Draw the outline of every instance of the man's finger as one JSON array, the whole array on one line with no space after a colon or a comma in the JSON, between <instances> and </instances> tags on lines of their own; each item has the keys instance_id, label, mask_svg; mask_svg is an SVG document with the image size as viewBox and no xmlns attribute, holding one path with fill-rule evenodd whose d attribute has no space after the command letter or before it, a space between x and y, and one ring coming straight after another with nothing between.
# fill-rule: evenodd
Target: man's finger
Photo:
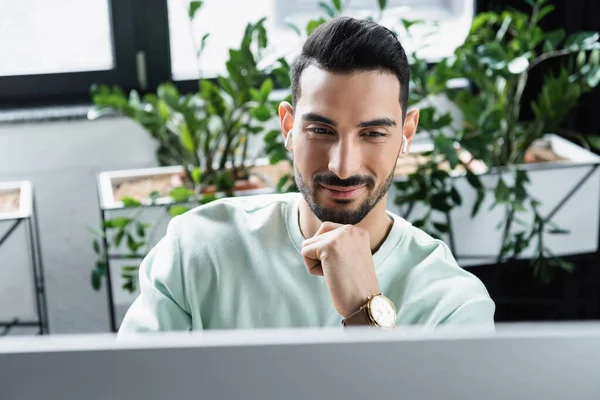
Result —
<instances>
[{"instance_id":1,"label":"man's finger","mask_svg":"<svg viewBox=\"0 0 600 400\"><path fill-rule=\"evenodd\" d=\"M314 236L310 238L305 240L302 245L303 247L317 242L329 239L332 236L336 234L337 229L345 226L341 224L337 224L326 222L320 228Z\"/></svg>"},{"instance_id":2,"label":"man's finger","mask_svg":"<svg viewBox=\"0 0 600 400\"><path fill-rule=\"evenodd\" d=\"M311 274L323 276L323 272L321 263L319 259L318 252L322 244L317 242L310 245L304 247L301 251L305 264L308 270Z\"/></svg>"},{"instance_id":3,"label":"man's finger","mask_svg":"<svg viewBox=\"0 0 600 400\"><path fill-rule=\"evenodd\" d=\"M323 222L314 236L318 236L327 232L329 232L344 226L344 225L336 223L325 221L327 222Z\"/></svg>"}]
</instances>

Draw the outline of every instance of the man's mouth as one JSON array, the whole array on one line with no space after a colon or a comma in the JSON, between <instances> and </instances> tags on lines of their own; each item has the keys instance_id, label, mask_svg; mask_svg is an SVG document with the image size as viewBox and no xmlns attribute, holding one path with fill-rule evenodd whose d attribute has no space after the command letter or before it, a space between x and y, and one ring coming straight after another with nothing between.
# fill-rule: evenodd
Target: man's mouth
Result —
<instances>
[{"instance_id":1,"label":"man's mouth","mask_svg":"<svg viewBox=\"0 0 600 400\"><path fill-rule=\"evenodd\" d=\"M330 197L345 199L352 198L356 196L366 185L350 186L332 186L323 184L319 184Z\"/></svg>"}]
</instances>

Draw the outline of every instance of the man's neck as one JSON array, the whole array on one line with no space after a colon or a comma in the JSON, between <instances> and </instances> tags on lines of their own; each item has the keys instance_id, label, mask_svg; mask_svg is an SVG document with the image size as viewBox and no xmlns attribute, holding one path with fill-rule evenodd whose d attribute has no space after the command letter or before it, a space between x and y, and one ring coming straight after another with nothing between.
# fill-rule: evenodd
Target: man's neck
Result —
<instances>
[{"instance_id":1,"label":"man's neck","mask_svg":"<svg viewBox=\"0 0 600 400\"><path fill-rule=\"evenodd\" d=\"M373 253L379 248L384 241L392 227L394 221L386 214L386 198L384 197L378 203L361 222L356 225L368 231L370 236L371 248ZM305 199L302 197L299 208L299 223L301 232L305 238L309 238L313 237L320 227L322 223L313 213Z\"/></svg>"}]
</instances>

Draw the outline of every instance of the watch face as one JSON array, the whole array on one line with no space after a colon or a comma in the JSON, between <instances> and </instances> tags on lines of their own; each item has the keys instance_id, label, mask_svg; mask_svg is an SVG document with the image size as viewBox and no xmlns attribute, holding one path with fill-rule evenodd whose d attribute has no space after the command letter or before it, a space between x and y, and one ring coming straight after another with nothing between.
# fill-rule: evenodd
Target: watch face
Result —
<instances>
[{"instance_id":1,"label":"watch face","mask_svg":"<svg viewBox=\"0 0 600 400\"><path fill-rule=\"evenodd\" d=\"M395 308L393 304L390 300L385 297L380 295L373 298L370 303L370 312L373 319L379 326L386 328L390 328L396 326L396 312Z\"/></svg>"}]
</instances>

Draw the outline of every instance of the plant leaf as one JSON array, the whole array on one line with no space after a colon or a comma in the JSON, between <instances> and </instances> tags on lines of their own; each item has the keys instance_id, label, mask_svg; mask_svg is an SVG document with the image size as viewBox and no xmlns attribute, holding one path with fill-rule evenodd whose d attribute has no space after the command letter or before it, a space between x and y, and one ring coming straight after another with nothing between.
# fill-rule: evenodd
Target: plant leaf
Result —
<instances>
[{"instance_id":1,"label":"plant leaf","mask_svg":"<svg viewBox=\"0 0 600 400\"><path fill-rule=\"evenodd\" d=\"M191 172L191 176L193 181L195 184L199 184L201 180L202 176L202 172L199 167L194 167Z\"/></svg>"},{"instance_id":2,"label":"plant leaf","mask_svg":"<svg viewBox=\"0 0 600 400\"><path fill-rule=\"evenodd\" d=\"M195 152L195 144L194 139L188 126L185 122L184 124L181 125L181 142L184 148L191 152Z\"/></svg>"},{"instance_id":3,"label":"plant leaf","mask_svg":"<svg viewBox=\"0 0 600 400\"><path fill-rule=\"evenodd\" d=\"M187 202L193 196L194 192L191 190L181 186L182 187L177 187L172 190L169 195L175 202Z\"/></svg>"},{"instance_id":4,"label":"plant leaf","mask_svg":"<svg viewBox=\"0 0 600 400\"><path fill-rule=\"evenodd\" d=\"M188 12L189 18L193 20L195 18L196 14L203 4L203 1L190 1Z\"/></svg>"},{"instance_id":5,"label":"plant leaf","mask_svg":"<svg viewBox=\"0 0 600 400\"><path fill-rule=\"evenodd\" d=\"M136 232L139 237L144 238L145 236L145 228L143 224L142 224L138 221L136 221Z\"/></svg>"},{"instance_id":6,"label":"plant leaf","mask_svg":"<svg viewBox=\"0 0 600 400\"><path fill-rule=\"evenodd\" d=\"M450 229L449 230L449 225L445 223L435 223L434 221L433 225L439 232L444 233L448 233Z\"/></svg>"},{"instance_id":7,"label":"plant leaf","mask_svg":"<svg viewBox=\"0 0 600 400\"><path fill-rule=\"evenodd\" d=\"M317 28L321 25L325 23L327 21L323 18L318 18L320 19L309 21L306 28L307 34L309 35Z\"/></svg>"},{"instance_id":8,"label":"plant leaf","mask_svg":"<svg viewBox=\"0 0 600 400\"><path fill-rule=\"evenodd\" d=\"M572 233L568 230L557 228L556 228L548 231L549 234L558 235L566 235Z\"/></svg>"},{"instance_id":9,"label":"plant leaf","mask_svg":"<svg viewBox=\"0 0 600 400\"><path fill-rule=\"evenodd\" d=\"M586 76L588 86L592 87L590 88L595 88L600 82L600 66L598 66L591 70L587 77Z\"/></svg>"},{"instance_id":10,"label":"plant leaf","mask_svg":"<svg viewBox=\"0 0 600 400\"><path fill-rule=\"evenodd\" d=\"M319 7L323 9L329 17L333 18L335 16L335 12L331 7L331 6L322 1L318 3Z\"/></svg>"},{"instance_id":11,"label":"plant leaf","mask_svg":"<svg viewBox=\"0 0 600 400\"><path fill-rule=\"evenodd\" d=\"M589 135L588 137L587 135L587 140L592 147L597 150L600 150L600 135Z\"/></svg>"},{"instance_id":12,"label":"plant leaf","mask_svg":"<svg viewBox=\"0 0 600 400\"><path fill-rule=\"evenodd\" d=\"M141 206L141 202L131 197L126 196L121 198L121 201L124 205L124 207L129 208L133 208Z\"/></svg>"},{"instance_id":13,"label":"plant leaf","mask_svg":"<svg viewBox=\"0 0 600 400\"><path fill-rule=\"evenodd\" d=\"M100 247L99 243L97 239L94 239L93 243L93 247L94 251L96 254L100 254Z\"/></svg>"},{"instance_id":14,"label":"plant leaf","mask_svg":"<svg viewBox=\"0 0 600 400\"><path fill-rule=\"evenodd\" d=\"M507 202L510 196L510 188L507 186L502 178L500 178L497 185L494 194L495 192L496 201L500 203Z\"/></svg>"},{"instance_id":15,"label":"plant leaf","mask_svg":"<svg viewBox=\"0 0 600 400\"><path fill-rule=\"evenodd\" d=\"M386 8L387 4L387 0L378 0L379 8L380 10L384 10Z\"/></svg>"},{"instance_id":16,"label":"plant leaf","mask_svg":"<svg viewBox=\"0 0 600 400\"><path fill-rule=\"evenodd\" d=\"M300 30L298 26L292 23L287 23L287 26L291 28L298 36L300 36L302 35Z\"/></svg>"},{"instance_id":17,"label":"plant leaf","mask_svg":"<svg viewBox=\"0 0 600 400\"><path fill-rule=\"evenodd\" d=\"M92 270L91 279L91 284L94 290L99 290L101 286L101 273L97 269L93 269L95 270Z\"/></svg>"},{"instance_id":18,"label":"plant leaf","mask_svg":"<svg viewBox=\"0 0 600 400\"><path fill-rule=\"evenodd\" d=\"M119 232L115 235L114 242L116 247L119 247L121 244L125 234L125 231L122 229L118 231Z\"/></svg>"},{"instance_id":19,"label":"plant leaf","mask_svg":"<svg viewBox=\"0 0 600 400\"><path fill-rule=\"evenodd\" d=\"M271 112L269 108L265 105L261 105L251 110L251 116L259 121L263 122L268 121L271 117Z\"/></svg>"},{"instance_id":20,"label":"plant leaf","mask_svg":"<svg viewBox=\"0 0 600 400\"><path fill-rule=\"evenodd\" d=\"M459 193L455 187L452 187L450 194L453 201L456 205L461 205L462 203L462 199Z\"/></svg>"},{"instance_id":21,"label":"plant leaf","mask_svg":"<svg viewBox=\"0 0 600 400\"><path fill-rule=\"evenodd\" d=\"M170 215L173 217L183 214L188 211L190 210L190 208L182 205L173 205L169 210Z\"/></svg>"},{"instance_id":22,"label":"plant leaf","mask_svg":"<svg viewBox=\"0 0 600 400\"><path fill-rule=\"evenodd\" d=\"M332 1L335 8L338 12L341 12L342 10L342 1L340 0L334 0Z\"/></svg>"},{"instance_id":23,"label":"plant leaf","mask_svg":"<svg viewBox=\"0 0 600 400\"><path fill-rule=\"evenodd\" d=\"M473 218L478 212L485 198L485 191L481 189L477 191L477 198L475 203L471 214L471 218Z\"/></svg>"}]
</instances>

